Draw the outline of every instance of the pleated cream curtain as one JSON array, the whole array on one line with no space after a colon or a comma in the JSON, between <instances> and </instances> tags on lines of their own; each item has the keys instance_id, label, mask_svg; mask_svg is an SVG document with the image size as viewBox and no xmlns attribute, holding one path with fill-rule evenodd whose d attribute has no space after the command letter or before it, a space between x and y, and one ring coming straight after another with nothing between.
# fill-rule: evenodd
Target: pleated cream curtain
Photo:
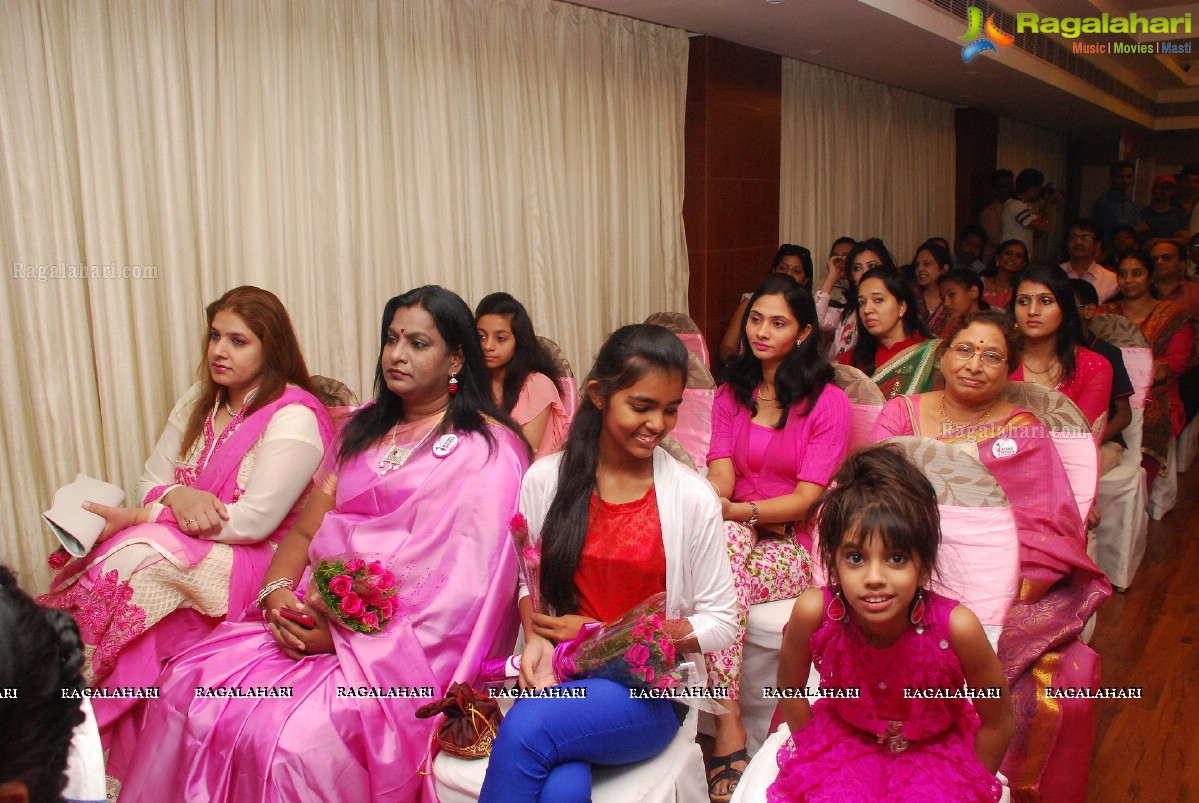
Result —
<instances>
[{"instance_id":1,"label":"pleated cream curtain","mask_svg":"<svg viewBox=\"0 0 1199 803\"><path fill-rule=\"evenodd\" d=\"M825 275L827 254L833 240L845 234L855 239L881 236L899 265L911 258L916 247L930 236L954 237L955 147L953 108L949 103L788 58L783 59L782 95L780 239L810 247L816 262L817 282Z\"/></svg>"},{"instance_id":2,"label":"pleated cream curtain","mask_svg":"<svg viewBox=\"0 0 1199 803\"><path fill-rule=\"evenodd\" d=\"M1015 174L1026 168L1036 168L1045 175L1047 183L1052 183L1058 189L1066 190L1067 152L1067 137L1062 134L1001 117L999 121L996 154L996 163L999 169L1009 169ZM1033 256L1034 260L1056 265L1065 259L1064 236L1070 221L1064 219L1063 208L1060 203L1054 211L1054 225L1052 231L1044 238L1036 238Z\"/></svg>"},{"instance_id":3,"label":"pleated cream curtain","mask_svg":"<svg viewBox=\"0 0 1199 803\"><path fill-rule=\"evenodd\" d=\"M474 303L487 292L505 289L527 303L541 333L557 341L581 373L609 330L659 310L686 310L687 266L681 213L687 40L685 33L548 0L275 0L74 2L70 0L9 0L0 29L0 253L12 275L0 283L0 325L8 346L0 355L0 466L4 488L0 516L0 560L18 567L31 587L44 588L51 537L39 517L56 489L81 470L131 489L174 400L193 381L202 355L203 306L231 287L249 282L276 291L291 311L313 372L336 377L369 398L381 311L387 298L419 284L439 283Z\"/></svg>"}]
</instances>

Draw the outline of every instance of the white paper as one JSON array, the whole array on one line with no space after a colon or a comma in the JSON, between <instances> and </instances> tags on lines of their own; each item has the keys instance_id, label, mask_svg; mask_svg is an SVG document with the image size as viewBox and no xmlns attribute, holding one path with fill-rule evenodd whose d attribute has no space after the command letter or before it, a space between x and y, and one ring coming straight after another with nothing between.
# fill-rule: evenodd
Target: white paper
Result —
<instances>
[{"instance_id":1,"label":"white paper","mask_svg":"<svg viewBox=\"0 0 1199 803\"><path fill-rule=\"evenodd\" d=\"M74 557L84 557L91 549L107 524L103 517L82 508L82 503L88 501L110 506L120 506L125 501L125 493L119 486L78 473L75 481L57 491L54 497L54 503L51 509L43 513L43 517L65 549Z\"/></svg>"}]
</instances>

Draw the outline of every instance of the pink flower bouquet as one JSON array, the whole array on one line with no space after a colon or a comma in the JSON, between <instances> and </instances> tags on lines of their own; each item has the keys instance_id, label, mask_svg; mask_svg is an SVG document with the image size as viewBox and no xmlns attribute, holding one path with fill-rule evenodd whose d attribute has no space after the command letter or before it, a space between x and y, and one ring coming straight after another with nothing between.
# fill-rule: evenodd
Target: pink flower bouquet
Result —
<instances>
[{"instance_id":1,"label":"pink flower bouquet","mask_svg":"<svg viewBox=\"0 0 1199 803\"><path fill-rule=\"evenodd\" d=\"M396 613L396 578L377 560L368 562L360 558L343 557L323 560L315 570L312 577L317 590L325 604L337 619L350 629L360 633L371 634L382 630Z\"/></svg>"},{"instance_id":2,"label":"pink flower bouquet","mask_svg":"<svg viewBox=\"0 0 1199 803\"><path fill-rule=\"evenodd\" d=\"M559 682L574 679L600 677L609 679L631 688L667 690L679 687L684 682L683 656L678 653L665 629L667 619L665 593L660 591L611 624L588 623L584 625L575 639L556 645L553 661L554 673Z\"/></svg>"}]
</instances>

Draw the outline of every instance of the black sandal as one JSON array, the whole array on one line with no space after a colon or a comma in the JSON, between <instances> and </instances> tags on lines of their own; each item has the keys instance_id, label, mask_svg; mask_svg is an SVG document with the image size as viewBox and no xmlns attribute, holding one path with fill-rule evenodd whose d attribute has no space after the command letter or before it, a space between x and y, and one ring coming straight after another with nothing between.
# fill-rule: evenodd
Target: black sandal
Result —
<instances>
[{"instance_id":1,"label":"black sandal","mask_svg":"<svg viewBox=\"0 0 1199 803\"><path fill-rule=\"evenodd\" d=\"M715 770L720 770L717 774L708 778L708 789L710 801L714 803L729 803L743 775L744 770L732 768L732 764L743 761L748 764L749 760L746 747L727 755L712 758L709 773ZM714 792L716 785L724 781L728 781L728 788L726 793L719 795Z\"/></svg>"}]
</instances>

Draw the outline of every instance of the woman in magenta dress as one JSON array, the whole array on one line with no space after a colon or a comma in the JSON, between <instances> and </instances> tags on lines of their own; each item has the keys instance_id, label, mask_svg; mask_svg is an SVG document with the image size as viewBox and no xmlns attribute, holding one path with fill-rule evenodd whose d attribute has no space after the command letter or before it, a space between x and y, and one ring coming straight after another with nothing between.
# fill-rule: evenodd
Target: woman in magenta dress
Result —
<instances>
[{"instance_id":1,"label":"woman in magenta dress","mask_svg":"<svg viewBox=\"0 0 1199 803\"><path fill-rule=\"evenodd\" d=\"M456 681L474 681L482 659L508 652L516 639L516 562L507 531L528 455L515 426L493 404L471 312L457 295L437 287L422 287L390 300L383 313L380 361L376 369L376 400L355 412L317 474L309 503L275 554L258 595L266 620L227 623L171 663L160 679L161 699L150 702L137 739L114 744L110 759L121 769L122 801L289 801L293 800L418 801L426 781L418 772L435 723L414 718L415 709ZM380 561L395 578L397 611L381 632L368 635L347 629L321 606L303 578L323 560L343 556ZM220 694L253 694L257 690L284 690L287 697L231 698ZM283 609L313 616L311 628L286 618Z\"/></svg>"},{"instance_id":2,"label":"woman in magenta dress","mask_svg":"<svg viewBox=\"0 0 1199 803\"><path fill-rule=\"evenodd\" d=\"M934 490L919 469L894 447L876 446L854 453L839 469L819 502L820 559L830 580L827 588L808 590L798 599L784 633L778 676L780 688L804 688L813 664L819 672L821 690L856 692L856 698L828 696L811 705L803 697L782 700L781 706L792 735L777 753L779 775L766 794L769 803L873 803L877 801L953 801L957 803L994 803L1003 792L995 775L1012 734L1013 716L1002 668L976 616L964 606L927 590L940 542L939 515ZM999 690L998 696L971 700L950 696L966 687ZM912 698L907 689L941 692L942 696Z\"/></svg>"},{"instance_id":3,"label":"woman in magenta dress","mask_svg":"<svg viewBox=\"0 0 1199 803\"><path fill-rule=\"evenodd\" d=\"M167 660L201 640L227 616L236 619L253 600L275 548L296 516L333 431L326 410L311 392L309 375L288 314L279 299L267 291L247 286L233 289L209 306L200 381L177 402L142 475L136 495L142 507L122 508L91 505L108 523L91 554L64 564L40 604L68 611L78 621L85 650L84 678L97 689L152 685ZM138 704L136 699L94 699L94 708L106 747L115 728L131 727L127 714ZM66 560L62 550L53 557Z\"/></svg>"},{"instance_id":4,"label":"woman in magenta dress","mask_svg":"<svg viewBox=\"0 0 1199 803\"><path fill-rule=\"evenodd\" d=\"M925 328L934 335L940 335L949 313L947 308L942 302L938 279L953 267L952 258L948 250L935 241L930 240L922 244L913 258L912 264L915 280L913 288L918 316Z\"/></svg>"},{"instance_id":5,"label":"woman in magenta dress","mask_svg":"<svg viewBox=\"0 0 1199 803\"><path fill-rule=\"evenodd\" d=\"M1068 278L1060 268L1034 266L1021 275L1011 305L1018 326L1023 336L1020 363L1009 379L1030 382L1058 390L1077 404L1093 428L1105 421L1113 377L1112 367L1106 359L1081 345L1083 335L1081 321Z\"/></svg>"},{"instance_id":6,"label":"woman in magenta dress","mask_svg":"<svg viewBox=\"0 0 1199 803\"><path fill-rule=\"evenodd\" d=\"M557 374L550 356L535 335L531 318L523 305L509 294L498 291L483 298L475 309L476 324L486 364L491 376L491 389L496 402L521 426L524 437L534 450L534 460L557 451L565 440L569 419L557 382Z\"/></svg>"},{"instance_id":7,"label":"woman in magenta dress","mask_svg":"<svg viewBox=\"0 0 1199 803\"><path fill-rule=\"evenodd\" d=\"M1012 691L1016 712L1016 732L1001 769L1008 778L1013 801L1054 801L1080 803L1085 800L1094 736L1093 700L1045 698L1045 685L1093 689L1099 682L1099 657L1079 638L1086 623L1112 591L1108 580L1086 553L1086 534L1068 477L1048 432L1034 415L998 398L1010 372L1016 366L1019 338L1007 313L991 310L966 316L955 332L948 333L940 367L945 379L945 390L891 400L882 410L873 433L876 440L896 435L925 435L978 455L1010 500L1020 539L1021 584L1000 636L998 653Z\"/></svg>"},{"instance_id":8,"label":"woman in magenta dress","mask_svg":"<svg viewBox=\"0 0 1199 803\"><path fill-rule=\"evenodd\" d=\"M730 700L723 703L728 713L717 717L713 768L728 776L713 784L713 799L728 799L745 764L746 731L741 722L739 703L741 666L750 605L794 597L811 586L810 535L802 523L811 505L848 449L851 413L847 396L832 384L833 370L817 353L815 304L808 292L787 277L768 277L752 295L742 326L741 353L726 366L714 403L708 479L721 497L729 555L738 602L737 634L732 647L707 656L710 685L729 690Z\"/></svg>"}]
</instances>

